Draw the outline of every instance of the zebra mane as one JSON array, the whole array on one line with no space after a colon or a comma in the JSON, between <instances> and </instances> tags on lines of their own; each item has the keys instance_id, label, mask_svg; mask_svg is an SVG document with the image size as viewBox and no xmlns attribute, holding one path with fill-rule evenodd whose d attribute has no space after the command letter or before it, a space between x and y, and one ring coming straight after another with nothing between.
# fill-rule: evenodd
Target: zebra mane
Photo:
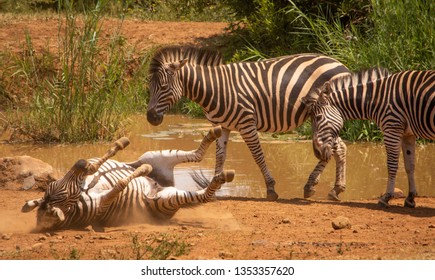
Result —
<instances>
[{"instance_id":1,"label":"zebra mane","mask_svg":"<svg viewBox=\"0 0 435 280\"><path fill-rule=\"evenodd\" d=\"M151 61L149 73L155 73L159 69L166 63L177 62L184 59L188 59L188 63L192 65L196 65L215 66L223 64L223 60L222 55L219 51L207 48L203 48L192 46L166 46L168 47L163 47L156 51Z\"/></svg>"},{"instance_id":2,"label":"zebra mane","mask_svg":"<svg viewBox=\"0 0 435 280\"><path fill-rule=\"evenodd\" d=\"M379 67L352 73L351 75L347 75L339 77L327 82L321 87L309 92L306 96L301 99L302 103L306 105L310 111L315 104L324 105L329 104L329 96L331 92L335 92L347 88L376 81L377 80L387 77L390 75L387 69Z\"/></svg>"},{"instance_id":3,"label":"zebra mane","mask_svg":"<svg viewBox=\"0 0 435 280\"><path fill-rule=\"evenodd\" d=\"M330 81L331 89L333 91L335 91L350 87L368 83L387 77L391 74L389 72L386 68L376 67L356 72L355 72L350 75L343 76Z\"/></svg>"}]
</instances>

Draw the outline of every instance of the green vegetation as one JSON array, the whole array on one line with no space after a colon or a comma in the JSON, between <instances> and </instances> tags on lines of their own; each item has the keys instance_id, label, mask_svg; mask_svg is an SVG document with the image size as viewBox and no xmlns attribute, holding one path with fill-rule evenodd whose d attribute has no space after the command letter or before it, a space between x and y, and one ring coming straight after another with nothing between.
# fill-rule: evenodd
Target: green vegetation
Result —
<instances>
[{"instance_id":1,"label":"green vegetation","mask_svg":"<svg viewBox=\"0 0 435 280\"><path fill-rule=\"evenodd\" d=\"M254 60L301 52L320 52L336 58L355 71L376 66L388 68L391 72L408 69L435 69L435 5L434 1L368 0L312 1L306 0L285 1L281 0L135 0L125 1L93 0L89 1L51 0L0 0L0 11L12 13L50 13L58 18L58 51L54 52L47 46L44 51L35 53L30 33L26 37L21 54L13 53L6 50L0 52L0 128L9 127L32 141L60 142L106 141L118 137L126 127L129 114L145 109L148 100L147 85L147 72L148 60L153 50L141 55L127 43L119 31L126 16L147 20L198 21L226 21L231 32L216 41L228 61ZM350 121L345 123L342 138L352 141L376 141L382 139L382 135L375 125L367 121ZM184 100L172 110L198 117L203 117L202 110L197 104ZM106 16L119 18L119 27L106 36L101 35L101 22ZM312 133L308 122L297 131L306 138Z\"/></svg>"},{"instance_id":2,"label":"green vegetation","mask_svg":"<svg viewBox=\"0 0 435 280\"><path fill-rule=\"evenodd\" d=\"M184 242L180 241L165 234L161 234L159 235L143 241L140 241L137 235L132 235L132 248L134 256L137 260L145 259L156 260L165 260L171 257L178 257L185 254L189 253L189 245Z\"/></svg>"}]
</instances>

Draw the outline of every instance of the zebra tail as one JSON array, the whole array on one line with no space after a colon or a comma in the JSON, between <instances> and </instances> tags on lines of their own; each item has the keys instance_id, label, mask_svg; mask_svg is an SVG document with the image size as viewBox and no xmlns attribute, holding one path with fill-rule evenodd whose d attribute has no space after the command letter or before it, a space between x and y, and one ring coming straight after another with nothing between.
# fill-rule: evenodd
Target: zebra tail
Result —
<instances>
[{"instance_id":1,"label":"zebra tail","mask_svg":"<svg viewBox=\"0 0 435 280\"><path fill-rule=\"evenodd\" d=\"M199 189L204 189L208 187L210 185L211 181L211 180L206 177L203 171L204 170L195 171L197 170L192 170L190 175L193 180L197 185Z\"/></svg>"}]
</instances>

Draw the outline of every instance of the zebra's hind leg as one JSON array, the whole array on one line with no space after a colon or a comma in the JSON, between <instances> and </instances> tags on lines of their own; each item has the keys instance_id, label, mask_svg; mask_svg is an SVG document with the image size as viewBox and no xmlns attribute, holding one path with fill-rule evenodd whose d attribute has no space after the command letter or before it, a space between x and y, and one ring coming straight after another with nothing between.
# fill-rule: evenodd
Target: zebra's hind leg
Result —
<instances>
[{"instance_id":1,"label":"zebra's hind leg","mask_svg":"<svg viewBox=\"0 0 435 280\"><path fill-rule=\"evenodd\" d=\"M95 162L88 165L87 168L87 175L90 175L95 173L102 164L110 158L114 156L119 150L122 150L130 144L129 139L126 137L122 137L113 143L111 148L100 158Z\"/></svg>"},{"instance_id":2,"label":"zebra's hind leg","mask_svg":"<svg viewBox=\"0 0 435 280\"><path fill-rule=\"evenodd\" d=\"M417 194L414 176L415 164L415 142L416 140L414 134L409 136L402 136L402 152L404 159L406 173L407 173L409 189L409 193L407 197L404 202L404 207L415 208L415 203L414 199Z\"/></svg>"}]
</instances>

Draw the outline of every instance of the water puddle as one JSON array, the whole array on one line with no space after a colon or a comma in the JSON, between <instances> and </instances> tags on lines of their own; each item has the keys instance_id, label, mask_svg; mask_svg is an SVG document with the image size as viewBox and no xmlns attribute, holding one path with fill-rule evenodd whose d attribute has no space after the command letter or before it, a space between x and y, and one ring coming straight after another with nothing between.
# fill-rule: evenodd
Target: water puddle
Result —
<instances>
[{"instance_id":1,"label":"water puddle","mask_svg":"<svg viewBox=\"0 0 435 280\"><path fill-rule=\"evenodd\" d=\"M143 153L150 150L173 149L191 150L196 148L211 126L205 119L194 119L183 116L166 116L161 126L154 127L147 122L145 116L133 116L129 137L131 144L114 158L121 161L134 161ZM276 180L276 189L281 198L303 197L303 188L310 173L317 162L312 152L311 141L290 141L263 141L262 145L268 166ZM380 144L366 143L348 144L347 175L347 191L340 195L342 199L350 200L355 199L369 199L377 197L385 190L387 180L386 155L384 146ZM217 195L222 196L253 197L265 197L265 187L263 178L248 149L237 133L231 132L225 169L235 169L236 176L233 182L224 185ZM97 144L66 145L6 144L0 144L0 157L27 155L40 159L50 164L64 174L79 158L89 158L102 156L109 147L109 143ZM416 148L416 168L415 175L419 196L435 196L435 189L433 185L433 177L435 173L435 144L422 145ZM189 173L191 169L202 169L207 176L212 176L215 162L215 145L213 143L202 163L191 163L178 166L175 173L176 179L176 186L184 189L195 188ZM335 164L332 160L322 175L314 199L325 199L328 191L332 188L335 178ZM401 157L395 186L408 193L408 186L406 174Z\"/></svg>"}]
</instances>

